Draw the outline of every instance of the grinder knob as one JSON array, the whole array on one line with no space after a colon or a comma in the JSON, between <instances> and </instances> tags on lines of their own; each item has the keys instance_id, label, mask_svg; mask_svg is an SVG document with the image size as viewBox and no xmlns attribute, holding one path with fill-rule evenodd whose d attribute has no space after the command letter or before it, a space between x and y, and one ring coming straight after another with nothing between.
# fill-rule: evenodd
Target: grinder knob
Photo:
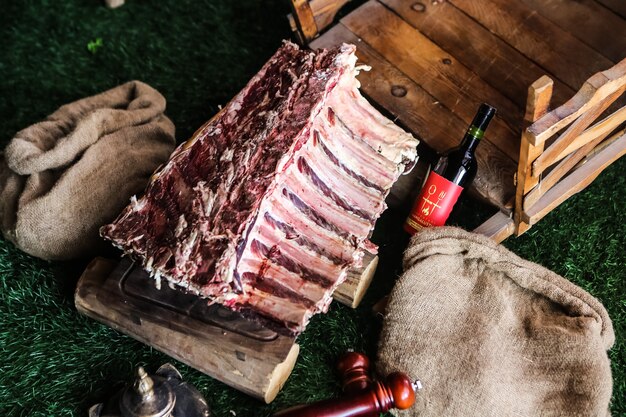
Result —
<instances>
[{"instance_id":1,"label":"grinder knob","mask_svg":"<svg viewBox=\"0 0 626 417\"><path fill-rule=\"evenodd\" d=\"M337 369L342 379L342 388L345 393L355 393L361 391L363 391L372 386L372 381L368 374L370 369L370 362L367 356L364 354L356 352L348 352L340 357L337 365Z\"/></svg>"}]
</instances>

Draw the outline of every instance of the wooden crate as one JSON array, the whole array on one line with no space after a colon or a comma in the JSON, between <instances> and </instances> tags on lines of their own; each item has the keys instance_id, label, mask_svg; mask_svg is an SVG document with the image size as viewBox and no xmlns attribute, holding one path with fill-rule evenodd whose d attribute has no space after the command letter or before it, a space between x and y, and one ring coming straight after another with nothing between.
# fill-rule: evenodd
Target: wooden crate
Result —
<instances>
[{"instance_id":1,"label":"wooden crate","mask_svg":"<svg viewBox=\"0 0 626 417\"><path fill-rule=\"evenodd\" d=\"M290 20L297 37L312 48L329 47L345 42L356 44L359 61L372 66L371 72L361 72L362 92L371 100L391 114L435 152L442 152L458 144L476 109L483 100L498 108L498 112L477 152L479 171L470 192L500 209L495 216L476 230L500 241L514 233L520 234L566 198L583 188L609 164L624 153L624 132L618 129L626 118L624 107L626 36L626 2L611 0L420 0L370 0L334 23L332 19L347 1L317 0L292 0L293 12Z\"/></svg>"}]
</instances>

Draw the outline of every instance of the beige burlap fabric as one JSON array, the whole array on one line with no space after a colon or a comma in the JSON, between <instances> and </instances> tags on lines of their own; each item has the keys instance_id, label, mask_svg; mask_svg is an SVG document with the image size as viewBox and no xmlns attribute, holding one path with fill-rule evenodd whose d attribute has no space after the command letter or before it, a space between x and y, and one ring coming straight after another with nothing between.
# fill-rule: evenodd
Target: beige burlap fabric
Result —
<instances>
[{"instance_id":1,"label":"beige burlap fabric","mask_svg":"<svg viewBox=\"0 0 626 417\"><path fill-rule=\"evenodd\" d=\"M490 417L607 416L612 387L611 371L607 351L614 343L613 327L606 311L599 301L567 280L538 265L522 259L486 237L447 227L427 230L413 238L404 258L404 273L392 292L385 316L379 349L377 367L382 374L397 370L406 371L423 382L415 407L398 415L420 417L473 416Z\"/></svg>"},{"instance_id":2,"label":"beige burlap fabric","mask_svg":"<svg viewBox=\"0 0 626 417\"><path fill-rule=\"evenodd\" d=\"M132 195L143 190L151 174L161 163L165 162L175 146L174 125L164 114L166 101L158 91L140 81L132 81L97 95L62 106L45 120L18 132L0 156L0 227L5 237L29 254L45 259L67 259L88 255L104 244L98 234L99 227L115 218Z\"/></svg>"}]
</instances>

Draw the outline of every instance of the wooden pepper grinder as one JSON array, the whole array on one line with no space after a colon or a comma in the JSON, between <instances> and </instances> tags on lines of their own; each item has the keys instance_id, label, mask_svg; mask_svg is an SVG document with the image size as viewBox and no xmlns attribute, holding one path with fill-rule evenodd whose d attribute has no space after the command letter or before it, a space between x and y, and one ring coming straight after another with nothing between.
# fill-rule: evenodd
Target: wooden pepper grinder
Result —
<instances>
[{"instance_id":1,"label":"wooden pepper grinder","mask_svg":"<svg viewBox=\"0 0 626 417\"><path fill-rule=\"evenodd\" d=\"M341 356L337 364L337 368L342 380L342 388L344 393L351 394L363 391L369 388L373 385L373 382L369 376L370 366L369 358L364 354L356 352L348 352Z\"/></svg>"},{"instance_id":2,"label":"wooden pepper grinder","mask_svg":"<svg viewBox=\"0 0 626 417\"><path fill-rule=\"evenodd\" d=\"M393 408L406 409L412 406L415 401L415 391L422 385L417 381L413 381L405 374L396 372L389 375L384 383L378 381L373 383L372 387L364 391L345 396L341 398L326 400L311 404L298 406L276 413L272 417L369 417L376 416Z\"/></svg>"}]
</instances>

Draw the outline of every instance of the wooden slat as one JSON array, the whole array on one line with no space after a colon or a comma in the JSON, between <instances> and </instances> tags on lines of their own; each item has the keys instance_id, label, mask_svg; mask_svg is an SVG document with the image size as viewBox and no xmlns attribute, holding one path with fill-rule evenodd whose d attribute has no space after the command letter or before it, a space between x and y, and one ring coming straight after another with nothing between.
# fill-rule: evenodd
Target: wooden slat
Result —
<instances>
[{"instance_id":1,"label":"wooden slat","mask_svg":"<svg viewBox=\"0 0 626 417\"><path fill-rule=\"evenodd\" d=\"M314 15L309 4L309 1L305 0L290 0L291 5L295 22L298 28L303 41L307 42L316 37L318 33L318 29L315 20Z\"/></svg>"},{"instance_id":2,"label":"wooden slat","mask_svg":"<svg viewBox=\"0 0 626 417\"><path fill-rule=\"evenodd\" d=\"M532 9L519 1L503 0L448 0L471 16L508 43L544 68L556 77L574 89L578 89L581 84L592 74L610 67L613 63L608 59L567 32L555 25Z\"/></svg>"},{"instance_id":3,"label":"wooden slat","mask_svg":"<svg viewBox=\"0 0 626 417\"><path fill-rule=\"evenodd\" d=\"M314 18L318 31L321 32L331 24L339 10L350 0L311 0L309 4L314 16Z\"/></svg>"},{"instance_id":4,"label":"wooden slat","mask_svg":"<svg viewBox=\"0 0 626 417\"><path fill-rule=\"evenodd\" d=\"M575 167L582 161L586 159L589 153L593 152L594 148L600 144L603 140L605 136L599 136L565 158L544 178L540 181L539 185L526 195L524 202L524 210L528 210L544 195L563 178Z\"/></svg>"},{"instance_id":5,"label":"wooden slat","mask_svg":"<svg viewBox=\"0 0 626 417\"><path fill-rule=\"evenodd\" d=\"M626 20L622 18L593 0L522 0L522 2L577 38L616 63L626 57ZM626 4L625 0L620 1Z\"/></svg>"},{"instance_id":6,"label":"wooden slat","mask_svg":"<svg viewBox=\"0 0 626 417\"><path fill-rule=\"evenodd\" d=\"M520 152L520 156L518 165L514 220L517 235L524 233L530 226L522 220L524 196L529 190L537 185L537 179L532 177L531 172L531 164L543 151L543 143L537 146L532 145L528 139L529 133L525 130L521 138ZM526 112L524 117L525 123L530 124L542 116L546 113L550 104L553 87L553 82L548 76L543 76L528 87Z\"/></svg>"},{"instance_id":7,"label":"wooden slat","mask_svg":"<svg viewBox=\"0 0 626 417\"><path fill-rule=\"evenodd\" d=\"M623 18L626 19L626 1L622 0L595 0L607 8Z\"/></svg>"},{"instance_id":8,"label":"wooden slat","mask_svg":"<svg viewBox=\"0 0 626 417\"><path fill-rule=\"evenodd\" d=\"M340 20L349 29L387 60L420 85L426 91L463 120L466 124L470 123L481 102L485 101L498 108L498 115L490 125L487 140L491 141L513 159L517 160L521 124L522 110L445 51L440 48L417 30L381 4L372 0Z\"/></svg>"},{"instance_id":9,"label":"wooden slat","mask_svg":"<svg viewBox=\"0 0 626 417\"><path fill-rule=\"evenodd\" d=\"M446 51L457 59L521 108L525 107L528 86L545 74L545 70L498 37L494 35L462 11L449 2L436 3L423 2L421 7L415 3L402 0L380 0L388 7ZM576 91L557 80L554 87L553 101L560 105L572 96Z\"/></svg>"},{"instance_id":10,"label":"wooden slat","mask_svg":"<svg viewBox=\"0 0 626 417\"><path fill-rule=\"evenodd\" d=\"M562 159L566 156L590 142L599 137L605 137L622 123L626 120L626 106L625 106L588 129L575 139L560 153L555 158L557 161Z\"/></svg>"},{"instance_id":11,"label":"wooden slat","mask_svg":"<svg viewBox=\"0 0 626 417\"><path fill-rule=\"evenodd\" d=\"M563 105L547 114L538 120L531 126L528 129L532 136L532 144L537 145L544 142L557 132L577 118L582 114L603 100L619 91L624 92L626 89L626 58L608 70L596 74L589 78L572 98Z\"/></svg>"},{"instance_id":12,"label":"wooden slat","mask_svg":"<svg viewBox=\"0 0 626 417\"><path fill-rule=\"evenodd\" d=\"M515 227L513 219L508 215L502 212L498 212L477 228L473 230L473 232L487 236L499 243L501 242L514 233Z\"/></svg>"},{"instance_id":13,"label":"wooden slat","mask_svg":"<svg viewBox=\"0 0 626 417\"><path fill-rule=\"evenodd\" d=\"M569 126L532 164L532 176L536 178L540 176L545 170L561 159L557 158L568 146L576 138L582 133L610 106L621 93L619 91L601 101L584 113Z\"/></svg>"},{"instance_id":14,"label":"wooden slat","mask_svg":"<svg viewBox=\"0 0 626 417\"><path fill-rule=\"evenodd\" d=\"M390 113L398 121L435 150L440 153L458 145L467 127L467 123L451 112L412 80L383 58L342 24L338 24L310 44L312 48L333 47L344 42L356 44L359 62L372 66L371 71L361 73L358 78L361 83L361 90L370 100ZM513 185L513 177L516 167L515 162L486 140L477 148L478 172L470 190L476 195L499 208L505 210L510 209L508 203L514 194ZM391 93L401 89L406 94L398 96Z\"/></svg>"},{"instance_id":15,"label":"wooden slat","mask_svg":"<svg viewBox=\"0 0 626 417\"><path fill-rule=\"evenodd\" d=\"M525 221L530 224L534 224L559 205L571 196L585 188L607 167L626 153L626 133L623 131L609 139L612 143L601 151L574 171L569 176L547 192L542 198L525 213Z\"/></svg>"}]
</instances>

